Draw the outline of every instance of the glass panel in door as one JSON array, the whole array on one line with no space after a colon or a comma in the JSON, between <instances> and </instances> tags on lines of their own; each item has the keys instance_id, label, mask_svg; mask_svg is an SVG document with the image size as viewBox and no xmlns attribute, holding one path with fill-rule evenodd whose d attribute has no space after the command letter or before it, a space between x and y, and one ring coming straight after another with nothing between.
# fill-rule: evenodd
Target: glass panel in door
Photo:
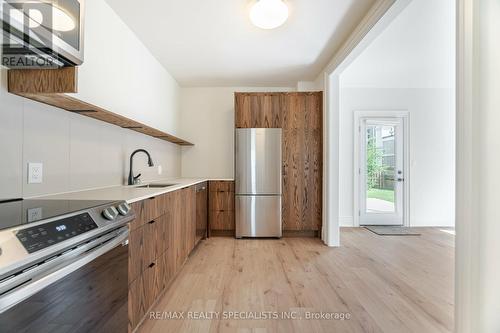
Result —
<instances>
[{"instance_id":1,"label":"glass panel in door","mask_svg":"<svg viewBox=\"0 0 500 333\"><path fill-rule=\"evenodd\" d=\"M370 125L366 127L366 134L365 138L366 142L366 206L366 213L395 213L395 126L391 125Z\"/></svg>"},{"instance_id":2,"label":"glass panel in door","mask_svg":"<svg viewBox=\"0 0 500 333\"><path fill-rule=\"evenodd\" d=\"M361 225L403 225L403 202L404 185L403 164L403 150L404 130L402 118L364 118L360 130L360 163L360 207L359 216Z\"/></svg>"}]
</instances>

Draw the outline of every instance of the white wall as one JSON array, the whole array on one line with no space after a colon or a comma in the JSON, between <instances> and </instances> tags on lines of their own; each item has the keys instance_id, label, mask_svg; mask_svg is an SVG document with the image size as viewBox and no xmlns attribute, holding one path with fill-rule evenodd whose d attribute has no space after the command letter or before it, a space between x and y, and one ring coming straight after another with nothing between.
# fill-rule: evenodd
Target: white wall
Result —
<instances>
[{"instance_id":1,"label":"white wall","mask_svg":"<svg viewBox=\"0 0 500 333\"><path fill-rule=\"evenodd\" d=\"M195 147L184 147L182 154L182 177L190 177L234 178L234 92L263 91L293 91L293 88L259 87L195 87L195 88L181 88L181 137L195 143Z\"/></svg>"},{"instance_id":2,"label":"white wall","mask_svg":"<svg viewBox=\"0 0 500 333\"><path fill-rule=\"evenodd\" d=\"M354 124L354 111L379 111L402 110L409 111L410 117L410 178L410 226L454 226L455 172L455 112L454 89L424 89L342 88L341 93L340 136L340 166L339 189L340 193L339 214L341 218L341 224L345 226L352 226L353 220L354 181L353 152Z\"/></svg>"},{"instance_id":3,"label":"white wall","mask_svg":"<svg viewBox=\"0 0 500 333\"><path fill-rule=\"evenodd\" d=\"M343 86L370 87L443 88L453 87L455 72L454 60L455 56L455 0L412 0L379 36L356 58L343 75Z\"/></svg>"},{"instance_id":4,"label":"white wall","mask_svg":"<svg viewBox=\"0 0 500 333\"><path fill-rule=\"evenodd\" d=\"M457 210L456 311L457 333L480 332L500 332L500 285L498 281L500 274L500 194L498 190L500 186L500 125L500 46L497 39L500 34L500 3L496 0L461 0L460 10L459 61L459 99L458 129Z\"/></svg>"},{"instance_id":5,"label":"white wall","mask_svg":"<svg viewBox=\"0 0 500 333\"><path fill-rule=\"evenodd\" d=\"M341 224L352 225L353 217L353 200L357 199L353 183L353 127L354 111L408 110L410 114L410 180L409 209L411 226L454 226L455 174L455 9L454 0L444 0L437 2L430 0L412 0L400 13L347 67L341 74L340 119L340 184L340 194L339 213Z\"/></svg>"},{"instance_id":6,"label":"white wall","mask_svg":"<svg viewBox=\"0 0 500 333\"><path fill-rule=\"evenodd\" d=\"M497 39L500 34L500 1L488 0L479 1L479 38L476 51L477 57L477 72L479 79L478 89L479 107L475 116L476 131L473 144L477 151L473 165L478 172L479 188L479 197L475 198L478 220L470 222L479 224L479 260L480 312L480 332L500 332L500 287L498 281L500 274L500 212L499 208L500 196L498 189L500 188L500 156L499 152L500 144L500 93L500 46Z\"/></svg>"},{"instance_id":7,"label":"white wall","mask_svg":"<svg viewBox=\"0 0 500 333\"><path fill-rule=\"evenodd\" d=\"M156 165L163 165L163 176L180 176L180 148L176 145L111 125L12 95L7 92L7 70L0 69L0 88L0 171L1 177L0 199L31 196L105 186L123 184L128 172L128 156L135 148L146 148L151 152ZM103 0L88 0L87 5L85 64L81 67L79 84L82 99L175 134L178 128L179 100L179 88L175 82ZM44 162L44 184L27 184L27 162ZM146 158L137 156L136 172L142 172L145 179L159 178L155 168L146 168Z\"/></svg>"},{"instance_id":8,"label":"white wall","mask_svg":"<svg viewBox=\"0 0 500 333\"><path fill-rule=\"evenodd\" d=\"M101 0L87 0L86 5L85 38L85 57L83 65L79 69L79 90L78 97L93 104L167 132L176 135L178 130L179 112L179 87L177 83L172 77L105 1Z\"/></svg>"}]
</instances>

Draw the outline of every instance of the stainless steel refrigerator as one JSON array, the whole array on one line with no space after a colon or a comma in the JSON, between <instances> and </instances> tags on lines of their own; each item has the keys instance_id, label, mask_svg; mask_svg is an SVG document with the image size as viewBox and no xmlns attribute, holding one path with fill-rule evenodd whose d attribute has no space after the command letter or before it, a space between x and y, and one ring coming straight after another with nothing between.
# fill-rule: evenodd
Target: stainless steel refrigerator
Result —
<instances>
[{"instance_id":1,"label":"stainless steel refrigerator","mask_svg":"<svg viewBox=\"0 0 500 333\"><path fill-rule=\"evenodd\" d=\"M235 140L235 198L236 238L249 237L282 237L281 205L282 183L282 129L251 128L249 129L236 129Z\"/></svg>"}]
</instances>

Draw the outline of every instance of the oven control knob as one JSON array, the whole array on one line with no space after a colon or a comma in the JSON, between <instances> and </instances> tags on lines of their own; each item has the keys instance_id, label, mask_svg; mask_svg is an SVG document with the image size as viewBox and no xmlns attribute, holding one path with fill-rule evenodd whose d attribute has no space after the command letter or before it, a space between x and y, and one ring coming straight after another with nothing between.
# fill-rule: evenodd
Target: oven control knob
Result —
<instances>
[{"instance_id":1,"label":"oven control knob","mask_svg":"<svg viewBox=\"0 0 500 333\"><path fill-rule=\"evenodd\" d=\"M118 216L118 212L116 208L112 206L110 207L109 207L104 210L103 210L102 214L104 218L110 221L112 221Z\"/></svg>"},{"instance_id":2,"label":"oven control knob","mask_svg":"<svg viewBox=\"0 0 500 333\"><path fill-rule=\"evenodd\" d=\"M124 202L117 206L117 209L120 214L124 216L128 214L129 213L131 209L130 205Z\"/></svg>"}]
</instances>

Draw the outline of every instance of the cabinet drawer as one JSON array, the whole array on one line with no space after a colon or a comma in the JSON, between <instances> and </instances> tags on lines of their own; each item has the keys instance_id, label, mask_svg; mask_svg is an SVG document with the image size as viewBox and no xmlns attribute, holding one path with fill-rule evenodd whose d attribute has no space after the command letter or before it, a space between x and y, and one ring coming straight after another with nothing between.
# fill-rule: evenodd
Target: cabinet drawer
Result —
<instances>
[{"instance_id":1,"label":"cabinet drawer","mask_svg":"<svg viewBox=\"0 0 500 333\"><path fill-rule=\"evenodd\" d=\"M163 261L158 258L154 261L150 263L143 273L143 279L145 286L145 305L146 311L154 304L160 293L163 289L164 282L163 277Z\"/></svg>"},{"instance_id":2,"label":"cabinet drawer","mask_svg":"<svg viewBox=\"0 0 500 333\"><path fill-rule=\"evenodd\" d=\"M129 245L128 268L128 279L130 284L138 278L146 266L146 248L144 234L144 228L143 227L130 231L129 238Z\"/></svg>"},{"instance_id":3,"label":"cabinet drawer","mask_svg":"<svg viewBox=\"0 0 500 333\"><path fill-rule=\"evenodd\" d=\"M136 215L136 219L130 224L131 230L133 230L158 217L158 216L162 215L162 211L166 209L164 202L164 198L160 197L152 197L132 204L132 207Z\"/></svg>"},{"instance_id":4,"label":"cabinet drawer","mask_svg":"<svg viewBox=\"0 0 500 333\"><path fill-rule=\"evenodd\" d=\"M155 259L159 257L171 246L172 236L171 224L169 221L168 214L165 214L157 218L148 222L141 227L131 231L129 238L129 283L135 280Z\"/></svg>"},{"instance_id":5,"label":"cabinet drawer","mask_svg":"<svg viewBox=\"0 0 500 333\"><path fill-rule=\"evenodd\" d=\"M210 192L234 192L234 181L210 181L209 184L209 188Z\"/></svg>"},{"instance_id":6,"label":"cabinet drawer","mask_svg":"<svg viewBox=\"0 0 500 333\"><path fill-rule=\"evenodd\" d=\"M128 301L129 332L133 331L149 309L156 301L166 285L164 276L165 268L165 259L158 259L148 265L148 267L129 285Z\"/></svg>"},{"instance_id":7,"label":"cabinet drawer","mask_svg":"<svg viewBox=\"0 0 500 333\"><path fill-rule=\"evenodd\" d=\"M234 211L218 210L220 211L210 211L210 229L213 230L235 230Z\"/></svg>"},{"instance_id":8,"label":"cabinet drawer","mask_svg":"<svg viewBox=\"0 0 500 333\"><path fill-rule=\"evenodd\" d=\"M210 193L209 202L209 210L214 211L233 211L234 209L234 192L212 192Z\"/></svg>"},{"instance_id":9,"label":"cabinet drawer","mask_svg":"<svg viewBox=\"0 0 500 333\"><path fill-rule=\"evenodd\" d=\"M159 267L158 267L160 271L159 273L159 277L157 286L159 295L163 290L167 288L174 273L172 269L172 265L169 266L170 261L171 259L169 253L170 253L167 249L167 252L163 253L157 260Z\"/></svg>"},{"instance_id":10,"label":"cabinet drawer","mask_svg":"<svg viewBox=\"0 0 500 333\"><path fill-rule=\"evenodd\" d=\"M129 327L128 331L132 332L139 323L145 314L147 309L146 306L146 290L147 286L144 282L142 274L131 284L130 283L128 294L128 317Z\"/></svg>"},{"instance_id":11,"label":"cabinet drawer","mask_svg":"<svg viewBox=\"0 0 500 333\"><path fill-rule=\"evenodd\" d=\"M164 264L164 277L165 285L167 288L176 273L176 251L174 246L171 246L165 253L163 256Z\"/></svg>"},{"instance_id":12,"label":"cabinet drawer","mask_svg":"<svg viewBox=\"0 0 500 333\"><path fill-rule=\"evenodd\" d=\"M148 222L143 226L144 230L145 256L146 260L146 264L148 265L165 252L169 244L167 236L168 220L168 214L165 214Z\"/></svg>"}]
</instances>

